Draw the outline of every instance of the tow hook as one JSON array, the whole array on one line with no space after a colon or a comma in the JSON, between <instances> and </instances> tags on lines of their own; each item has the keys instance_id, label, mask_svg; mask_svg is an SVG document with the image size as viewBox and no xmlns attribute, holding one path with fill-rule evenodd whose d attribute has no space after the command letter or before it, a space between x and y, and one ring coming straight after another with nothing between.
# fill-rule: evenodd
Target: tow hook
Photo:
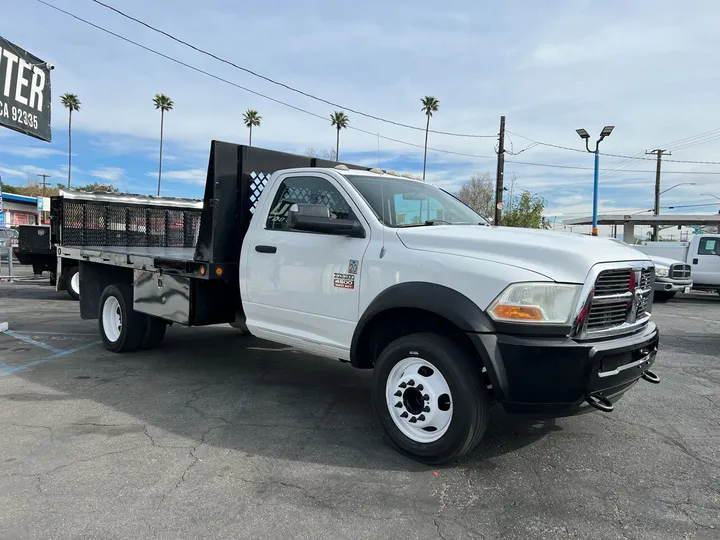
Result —
<instances>
[{"instance_id":1,"label":"tow hook","mask_svg":"<svg viewBox=\"0 0 720 540\"><path fill-rule=\"evenodd\" d=\"M642 375L642 378L647 381L654 384L659 384L660 382L660 378L654 372L647 370L649 371L645 371Z\"/></svg>"},{"instance_id":2,"label":"tow hook","mask_svg":"<svg viewBox=\"0 0 720 540\"><path fill-rule=\"evenodd\" d=\"M610 400L603 396L598 394L589 394L586 398L586 402L590 405L596 408L601 411L606 412L611 412L614 410L614 406Z\"/></svg>"}]
</instances>

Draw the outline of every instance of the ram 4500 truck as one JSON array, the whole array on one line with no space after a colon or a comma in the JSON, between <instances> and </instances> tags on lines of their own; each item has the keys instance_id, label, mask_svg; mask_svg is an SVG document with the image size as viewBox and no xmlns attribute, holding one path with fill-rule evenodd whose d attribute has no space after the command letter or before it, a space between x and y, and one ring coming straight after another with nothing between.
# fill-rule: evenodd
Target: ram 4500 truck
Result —
<instances>
[{"instance_id":1,"label":"ram 4500 truck","mask_svg":"<svg viewBox=\"0 0 720 540\"><path fill-rule=\"evenodd\" d=\"M650 317L655 267L641 252L606 241L547 231L494 227L448 192L428 184L390 173L289 154L213 141L199 228L187 222L182 211L169 209L149 215L141 227L129 207L111 201L81 212L90 221L113 214L128 223L123 238L117 230L83 245L61 241L68 233L63 215L74 202L59 198L52 203L58 229L58 276L66 262L79 265L81 318L97 320L105 348L121 353L160 345L169 322L190 326L229 323L252 335L373 370L372 403L386 433L401 451L425 463L441 463L464 455L479 443L487 426L490 403L499 401L508 411L566 415L591 407L610 412L619 397L641 379L660 382L650 369L656 358L659 332ZM184 233L174 238L159 233L173 218Z\"/></svg>"}]
</instances>

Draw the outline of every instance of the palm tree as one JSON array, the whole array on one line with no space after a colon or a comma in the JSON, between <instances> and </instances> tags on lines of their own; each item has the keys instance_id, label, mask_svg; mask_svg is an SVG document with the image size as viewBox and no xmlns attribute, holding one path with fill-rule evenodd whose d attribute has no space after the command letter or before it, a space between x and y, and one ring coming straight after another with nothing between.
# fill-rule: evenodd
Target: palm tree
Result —
<instances>
[{"instance_id":1,"label":"palm tree","mask_svg":"<svg viewBox=\"0 0 720 540\"><path fill-rule=\"evenodd\" d=\"M64 93L61 97L61 104L68 109L69 113L68 136L68 181L67 186L69 189L71 182L71 154L72 150L71 148L72 144L71 139L72 111L79 111L81 106L81 102L76 94Z\"/></svg>"},{"instance_id":2,"label":"palm tree","mask_svg":"<svg viewBox=\"0 0 720 540\"><path fill-rule=\"evenodd\" d=\"M249 146L253 145L252 144L252 130L253 126L259 127L261 123L262 118L256 110L249 109L243 114L243 118L245 126L249 128Z\"/></svg>"},{"instance_id":3,"label":"palm tree","mask_svg":"<svg viewBox=\"0 0 720 540\"><path fill-rule=\"evenodd\" d=\"M336 144L336 153L335 160L339 162L339 144L340 130L348 128L349 122L349 118L344 112L340 111L336 111L330 115L331 121L332 126L336 127L337 131Z\"/></svg>"},{"instance_id":4,"label":"palm tree","mask_svg":"<svg viewBox=\"0 0 720 540\"><path fill-rule=\"evenodd\" d=\"M160 144L159 172L158 179L157 196L160 196L161 175L162 165L163 134L164 130L164 113L173 109L174 103L171 98L163 94L156 94L153 100L156 109L161 109L161 121Z\"/></svg>"},{"instance_id":5,"label":"palm tree","mask_svg":"<svg viewBox=\"0 0 720 540\"><path fill-rule=\"evenodd\" d=\"M425 181L427 151L428 134L429 132L429 123L433 113L439 111L439 101L437 98L430 96L426 96L420 100L423 106L421 110L426 114L427 118L424 152L423 173L422 181Z\"/></svg>"}]
</instances>

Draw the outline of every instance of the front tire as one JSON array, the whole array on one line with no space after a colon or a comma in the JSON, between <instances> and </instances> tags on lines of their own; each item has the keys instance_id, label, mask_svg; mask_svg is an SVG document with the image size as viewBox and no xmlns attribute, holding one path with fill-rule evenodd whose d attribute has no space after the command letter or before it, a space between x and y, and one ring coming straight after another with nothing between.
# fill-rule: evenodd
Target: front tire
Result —
<instances>
[{"instance_id":1,"label":"front tire","mask_svg":"<svg viewBox=\"0 0 720 540\"><path fill-rule=\"evenodd\" d=\"M452 340L444 336L430 333L418 333L399 338L384 349L376 362L373 375L373 405L386 434L401 452L423 463L435 465L457 459L471 451L482 438L488 423L489 409L487 390L482 381L480 363Z\"/></svg>"},{"instance_id":2,"label":"front tire","mask_svg":"<svg viewBox=\"0 0 720 540\"><path fill-rule=\"evenodd\" d=\"M112 352L120 353L136 350L144 336L147 322L145 316L135 311L132 306L132 288L126 284L108 285L101 295L98 321L99 329L105 348Z\"/></svg>"}]
</instances>

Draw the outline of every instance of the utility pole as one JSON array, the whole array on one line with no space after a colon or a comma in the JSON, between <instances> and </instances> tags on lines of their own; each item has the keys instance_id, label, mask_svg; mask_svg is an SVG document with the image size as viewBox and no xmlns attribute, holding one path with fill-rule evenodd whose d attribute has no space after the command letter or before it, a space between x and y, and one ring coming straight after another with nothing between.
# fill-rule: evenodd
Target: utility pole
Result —
<instances>
[{"instance_id":1,"label":"utility pole","mask_svg":"<svg viewBox=\"0 0 720 540\"><path fill-rule=\"evenodd\" d=\"M504 145L505 131L505 116L500 116L500 122L499 141L498 150L496 184L496 200L494 225L499 226L501 221L501 209L503 197L504 161L504 157L505 149Z\"/></svg>"},{"instance_id":2,"label":"utility pole","mask_svg":"<svg viewBox=\"0 0 720 540\"><path fill-rule=\"evenodd\" d=\"M50 177L50 175L44 174L45 173L36 175L42 178L42 186L43 190L42 192L42 196L45 197L46 193L46 179Z\"/></svg>"},{"instance_id":3,"label":"utility pole","mask_svg":"<svg viewBox=\"0 0 720 540\"><path fill-rule=\"evenodd\" d=\"M654 213L655 217L659 215L660 203L661 172L662 155L671 155L672 154L662 149L656 149L645 154L650 155L655 154L657 157L656 167L655 190ZM658 241L659 228L657 224L653 224L652 241Z\"/></svg>"}]
</instances>

